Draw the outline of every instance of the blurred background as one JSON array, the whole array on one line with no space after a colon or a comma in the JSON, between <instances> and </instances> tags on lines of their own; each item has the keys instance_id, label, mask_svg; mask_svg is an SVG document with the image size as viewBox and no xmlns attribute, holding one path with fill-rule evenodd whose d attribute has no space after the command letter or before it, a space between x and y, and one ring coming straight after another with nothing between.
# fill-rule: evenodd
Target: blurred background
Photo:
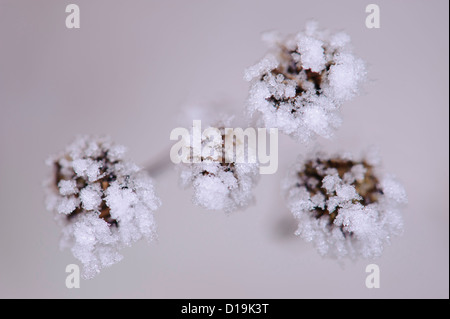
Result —
<instances>
[{"instance_id":1,"label":"blurred background","mask_svg":"<svg viewBox=\"0 0 450 319\"><path fill-rule=\"evenodd\" d=\"M365 25L367 1L233 1L73 1L80 7L81 29L67 29L65 25L67 1L0 1L0 298L365 298L449 298L449 180L448 1L376 1L381 10L381 29L368 29ZM280 136L279 170L275 175L263 175L255 191L256 205L228 216L220 212L208 212L191 204L192 191L178 188L178 176L172 167L155 175L156 189L164 204L156 213L160 240L151 244L140 242L122 251L125 257L123 261L103 271L94 279L81 282L81 289L66 289L66 265L78 262L69 251L61 252L58 247L60 230L53 220L53 214L45 210L42 182L50 172L43 162L49 155L61 151L78 133L109 134L116 142L128 146L128 158L144 166L168 154L170 131L178 125L178 116L185 105L202 101L225 104L237 114L242 114L249 86L243 79L244 69L258 61L267 50L259 38L263 31L278 30L286 34L302 30L308 19L317 19L321 28L346 31L351 36L356 53L369 63L369 80L362 95L343 106L343 124L332 141L318 140L327 151L345 150L358 154L369 145L379 146L385 170L395 175L406 186L410 205L404 210L405 234L392 242L380 259L339 262L319 256L313 247L292 235L296 225L285 205L280 190L280 181L295 158L308 150L287 137ZM365 267L372 262L380 266L381 288L367 290Z\"/></svg>"}]
</instances>

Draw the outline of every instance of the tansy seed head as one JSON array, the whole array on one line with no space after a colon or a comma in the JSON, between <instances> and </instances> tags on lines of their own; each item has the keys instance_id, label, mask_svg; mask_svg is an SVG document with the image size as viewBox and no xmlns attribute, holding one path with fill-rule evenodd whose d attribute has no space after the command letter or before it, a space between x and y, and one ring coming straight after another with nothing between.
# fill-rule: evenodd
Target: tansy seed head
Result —
<instances>
[{"instance_id":1,"label":"tansy seed head","mask_svg":"<svg viewBox=\"0 0 450 319\"><path fill-rule=\"evenodd\" d=\"M144 237L151 241L155 236L156 227L153 217L153 211L159 207L160 203L154 192L152 181L146 172L142 171L135 165L122 159L126 148L112 143L109 138L103 137L80 136L61 153L48 159L48 165L53 166L53 176L46 182L47 190L47 208L56 213L56 217L62 227L61 247L67 247L71 249L75 257L83 263L83 277L92 278L103 268L118 262L122 257L119 253L120 249Z\"/></svg>"},{"instance_id":2,"label":"tansy seed head","mask_svg":"<svg viewBox=\"0 0 450 319\"><path fill-rule=\"evenodd\" d=\"M249 115L257 115L262 125L268 128L274 127L302 142L307 142L317 135L324 137L331 137L335 128L339 126L341 122L338 109L342 103L352 98L359 91L359 86L366 74L365 66L362 60L355 57L351 52L349 35L342 33L331 34L327 31L319 31L315 23L311 22L307 26L305 31L284 38L274 33L265 36L271 47L271 52L258 63L246 70L245 77L251 84L247 107Z\"/></svg>"},{"instance_id":3,"label":"tansy seed head","mask_svg":"<svg viewBox=\"0 0 450 319\"><path fill-rule=\"evenodd\" d=\"M193 160L187 163L180 164L180 179L182 186L186 187L192 185L194 190L193 198L193 202L197 205L210 210L221 210L229 212L239 209L245 208L253 202L253 189L258 179L259 173L259 164L248 162L236 162L234 157L230 156L225 149L225 145L227 136L224 122L220 121L215 125L210 126L210 128L216 128L221 139L221 143L215 143L213 147L209 146L210 142L206 136L202 136L202 153ZM233 139L233 147L238 143L245 143L239 140ZM188 145L188 154L192 153L191 146Z\"/></svg>"},{"instance_id":4,"label":"tansy seed head","mask_svg":"<svg viewBox=\"0 0 450 319\"><path fill-rule=\"evenodd\" d=\"M288 207L298 221L297 235L308 241L312 241L322 255L326 255L338 257L349 256L353 258L360 256L369 258L381 255L384 245L389 243L391 237L402 232L403 224L399 209L400 205L406 202L406 195L402 186L392 177L388 175L381 174L376 163L368 158L356 160L348 156L338 155L330 157L323 154L317 154L302 160L296 164L285 181L284 187L286 192Z\"/></svg>"}]
</instances>

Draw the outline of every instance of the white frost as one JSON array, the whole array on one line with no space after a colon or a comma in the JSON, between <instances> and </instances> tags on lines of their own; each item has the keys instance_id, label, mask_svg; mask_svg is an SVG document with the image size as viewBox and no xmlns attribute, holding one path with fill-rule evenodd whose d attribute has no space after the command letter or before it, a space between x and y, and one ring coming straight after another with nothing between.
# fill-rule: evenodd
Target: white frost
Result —
<instances>
[{"instance_id":1,"label":"white frost","mask_svg":"<svg viewBox=\"0 0 450 319\"><path fill-rule=\"evenodd\" d=\"M350 38L346 33L341 32L333 34L328 31L320 31L316 22L309 22L304 32L282 37L275 32L264 34L264 40L269 43L270 51L261 61L246 70L244 79L251 82L247 104L247 113L259 120L258 125L269 128L273 127L301 142L308 142L317 136L330 138L336 129L341 125L340 106L358 94L360 87L366 76L366 68L364 62L352 54Z\"/></svg>"},{"instance_id":2,"label":"white frost","mask_svg":"<svg viewBox=\"0 0 450 319\"><path fill-rule=\"evenodd\" d=\"M193 203L209 210L221 210L227 212L245 208L253 202L253 189L257 182L259 175L259 164L248 162L241 163L236 162L225 152L225 157L222 156L223 150L223 144L217 149L211 145L207 136L202 136L202 151L197 157L191 158L191 163L183 163L179 165L180 173L180 182L183 187L193 186ZM230 127L223 121L219 121L214 125L206 127L205 131L212 128L218 128L221 135L219 135L220 141L226 138L224 127ZM239 145L245 142L236 138L233 145ZM188 150L187 154L191 153L190 141L186 141Z\"/></svg>"},{"instance_id":3,"label":"white frost","mask_svg":"<svg viewBox=\"0 0 450 319\"><path fill-rule=\"evenodd\" d=\"M62 236L60 246L64 248L70 248L73 254L83 265L83 270L82 274L84 278L91 278L98 274L102 268L110 266L121 260L122 256L119 251L123 248L142 238L152 240L156 235L156 225L154 220L153 213L160 205L160 201L154 191L153 182L146 172L142 171L135 164L122 160L126 149L122 146L113 144L109 138L100 137L80 136L61 153L49 159L47 163L54 167L57 175L52 177L46 182L47 188L47 209L56 212L57 219L62 227ZM60 179L57 185L54 185L56 179Z\"/></svg>"},{"instance_id":4,"label":"white frost","mask_svg":"<svg viewBox=\"0 0 450 319\"><path fill-rule=\"evenodd\" d=\"M405 190L392 176L381 174L378 167L367 163L376 162L369 158L362 160L352 160L346 155L340 155L329 157L323 154L315 154L306 158L300 159L293 167L289 175L285 180L283 186L286 195L288 207L298 222L298 228L295 234L309 242L313 242L320 254L339 258L347 256L353 258L360 256L367 258L372 258L380 256L385 245L390 243L391 238L402 233L403 229L403 221L399 208L407 201ZM339 176L337 168L327 168L325 163L331 159L341 161L351 160L352 168ZM356 184L362 192L373 186L370 179L366 173L374 176L378 182L375 189L368 192L377 196L375 201L366 203L362 195L357 192ZM305 172L305 165L312 165L320 178L308 176ZM317 212L329 211L318 218ZM330 221L331 213L336 215L331 225Z\"/></svg>"}]
</instances>

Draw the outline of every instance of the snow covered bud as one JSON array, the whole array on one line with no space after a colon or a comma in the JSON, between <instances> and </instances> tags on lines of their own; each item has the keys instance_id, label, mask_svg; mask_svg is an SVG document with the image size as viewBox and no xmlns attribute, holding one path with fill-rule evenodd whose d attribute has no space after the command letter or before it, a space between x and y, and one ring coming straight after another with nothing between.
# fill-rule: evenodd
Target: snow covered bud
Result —
<instances>
[{"instance_id":1,"label":"snow covered bud","mask_svg":"<svg viewBox=\"0 0 450 319\"><path fill-rule=\"evenodd\" d=\"M320 154L301 161L296 164L285 181L284 187L286 192L288 207L298 221L298 229L295 234L308 241L314 243L320 254L336 257L348 256L354 258L361 256L368 258L379 257L382 253L384 245L389 243L391 236L402 234L403 224L399 209L401 205L407 202L405 190L392 176L380 174L377 162L368 158L361 160L353 160L349 155L340 155L333 157L328 157Z\"/></svg>"},{"instance_id":2,"label":"snow covered bud","mask_svg":"<svg viewBox=\"0 0 450 319\"><path fill-rule=\"evenodd\" d=\"M332 136L335 130L341 123L339 108L342 103L351 99L359 91L359 86L366 74L366 70L364 62L353 55L350 48L350 37L343 32L332 34L327 31L318 31L316 23L310 21L304 32L282 37L275 33L269 33L264 36L264 40L269 43L271 50L260 62L245 71L245 80L252 81L247 104L247 109L250 115L257 115L262 125L266 127L275 127L284 133L302 142L307 142L317 135L327 138Z\"/></svg>"},{"instance_id":3,"label":"snow covered bud","mask_svg":"<svg viewBox=\"0 0 450 319\"><path fill-rule=\"evenodd\" d=\"M53 167L53 175L46 183L46 199L47 209L56 213L56 218L62 227L61 248L71 248L73 254L83 265L83 277L87 279L95 276L103 268L111 265L121 260L120 249L142 238L152 240L155 236L156 227L153 213L160 205L160 200L156 197L152 181L148 174L132 163L122 160L126 149L122 146L113 144L109 138L103 137L80 136L61 153L48 159L47 164Z\"/></svg>"},{"instance_id":4,"label":"snow covered bud","mask_svg":"<svg viewBox=\"0 0 450 319\"><path fill-rule=\"evenodd\" d=\"M253 202L253 189L258 179L259 173L259 165L251 142L245 143L245 136L255 143L255 136L251 138L245 134L255 132L250 130L246 131L227 128L224 123L220 122L216 125L207 127L203 132L195 124L201 121L194 121L192 132L193 134L184 140L183 152L186 158L179 164L181 185L185 187L192 185L194 190L193 203L209 210L221 210L229 212L246 207Z\"/></svg>"}]
</instances>

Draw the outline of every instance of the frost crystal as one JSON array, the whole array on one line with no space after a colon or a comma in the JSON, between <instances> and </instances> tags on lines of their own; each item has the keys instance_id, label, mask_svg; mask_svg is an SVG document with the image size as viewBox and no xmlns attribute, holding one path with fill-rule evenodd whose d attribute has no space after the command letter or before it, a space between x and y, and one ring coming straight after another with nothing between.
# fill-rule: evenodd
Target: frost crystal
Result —
<instances>
[{"instance_id":1,"label":"frost crystal","mask_svg":"<svg viewBox=\"0 0 450 319\"><path fill-rule=\"evenodd\" d=\"M275 33L265 34L264 39L270 44L271 50L260 62L246 70L245 79L251 82L247 108L250 115L258 114L262 125L268 128L275 127L299 141L307 142L317 135L328 138L332 136L333 132L341 123L339 108L342 103L349 100L358 93L359 86L365 77L366 71L363 61L355 57L351 52L349 35L342 33L331 34L326 31L318 31L316 23L312 22L307 25L306 31L283 38Z\"/></svg>"},{"instance_id":2,"label":"frost crystal","mask_svg":"<svg viewBox=\"0 0 450 319\"><path fill-rule=\"evenodd\" d=\"M403 224L399 209L401 205L407 202L405 190L393 177L381 174L375 162L367 159L356 161L347 156L326 157L323 153L296 164L285 182L284 188L286 192L288 207L298 221L298 229L295 234L308 241L314 243L320 254L335 257L348 256L352 258L359 256L370 258L381 256L384 245L389 244L391 236L402 234Z\"/></svg>"},{"instance_id":3,"label":"frost crystal","mask_svg":"<svg viewBox=\"0 0 450 319\"><path fill-rule=\"evenodd\" d=\"M72 253L83 265L83 277L87 279L95 276L102 268L110 266L122 259L119 250L142 238L152 240L155 236L156 227L153 213L160 205L160 201L156 196L151 178L134 164L123 160L125 148L114 144L108 138L80 136L60 154L49 159L47 163L54 168L54 175L46 182L47 190L47 209L56 213L56 218L62 227L62 238L60 244L62 248L71 248Z\"/></svg>"},{"instance_id":4,"label":"frost crystal","mask_svg":"<svg viewBox=\"0 0 450 319\"><path fill-rule=\"evenodd\" d=\"M216 138L221 142L212 143L212 135L202 134L201 141L202 150L199 154L195 154L191 141L185 141L188 156L180 166L180 181L182 186L187 187L192 185L194 190L193 199L194 204L210 210L222 210L228 212L234 211L241 208L245 208L253 202L253 188L258 180L259 172L259 165L256 161L252 162L247 160L243 162L236 161L236 156L230 156L231 153L225 151L227 136L231 134L230 132L225 133L225 122L221 121L216 125L208 127L205 132L217 130ZM230 137L233 142L233 147L239 149L235 146L245 143L237 137Z\"/></svg>"}]
</instances>

